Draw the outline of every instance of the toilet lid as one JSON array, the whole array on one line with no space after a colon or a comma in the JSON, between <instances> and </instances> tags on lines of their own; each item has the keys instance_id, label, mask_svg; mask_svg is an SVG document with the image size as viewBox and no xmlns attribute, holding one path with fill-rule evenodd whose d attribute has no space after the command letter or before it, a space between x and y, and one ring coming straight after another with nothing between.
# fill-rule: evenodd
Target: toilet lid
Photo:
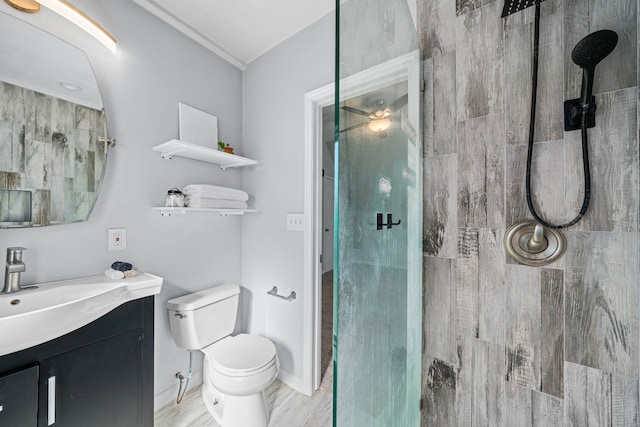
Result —
<instances>
[{"instance_id":1,"label":"toilet lid","mask_svg":"<svg viewBox=\"0 0 640 427\"><path fill-rule=\"evenodd\" d=\"M247 334L241 334L225 338L215 343L207 348L207 353L213 366L219 371L233 374L248 373L254 371L260 370L273 364L276 354L276 349L274 344L266 338L257 335Z\"/></svg>"}]
</instances>

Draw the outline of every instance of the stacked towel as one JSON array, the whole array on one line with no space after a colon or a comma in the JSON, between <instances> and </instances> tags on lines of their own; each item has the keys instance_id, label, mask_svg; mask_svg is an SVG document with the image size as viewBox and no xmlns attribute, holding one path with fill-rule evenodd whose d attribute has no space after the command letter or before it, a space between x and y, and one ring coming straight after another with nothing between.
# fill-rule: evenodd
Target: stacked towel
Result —
<instances>
[{"instance_id":1,"label":"stacked towel","mask_svg":"<svg viewBox=\"0 0 640 427\"><path fill-rule=\"evenodd\" d=\"M110 268L105 271L105 276L111 279L116 280L133 277L137 275L137 271L133 270L133 265L130 263L119 261L115 261Z\"/></svg>"},{"instance_id":2,"label":"stacked towel","mask_svg":"<svg viewBox=\"0 0 640 427\"><path fill-rule=\"evenodd\" d=\"M230 188L203 184L192 184L184 187L183 192L185 196L185 202L188 207L211 208L215 208L246 209L248 206L246 202L249 198L248 194L244 191Z\"/></svg>"},{"instance_id":3,"label":"stacked towel","mask_svg":"<svg viewBox=\"0 0 640 427\"><path fill-rule=\"evenodd\" d=\"M194 196L202 198L228 200L233 200L246 202L249 198L248 194L244 191L230 188L203 184L192 184L184 187L183 192L184 196Z\"/></svg>"},{"instance_id":4,"label":"stacked towel","mask_svg":"<svg viewBox=\"0 0 640 427\"><path fill-rule=\"evenodd\" d=\"M188 196L185 198L185 202L188 207L211 208L221 208L242 209L246 209L248 206L246 202L241 201L218 199L203 198L194 196Z\"/></svg>"},{"instance_id":5,"label":"stacked towel","mask_svg":"<svg viewBox=\"0 0 640 427\"><path fill-rule=\"evenodd\" d=\"M105 275L106 277L114 280L118 280L124 278L129 278L134 277L138 274L136 270L130 269L131 270L122 271L116 270L112 268L110 268L105 271Z\"/></svg>"},{"instance_id":6,"label":"stacked towel","mask_svg":"<svg viewBox=\"0 0 640 427\"><path fill-rule=\"evenodd\" d=\"M115 280L124 278L124 272L116 270L110 268L105 271L105 276L111 279Z\"/></svg>"}]
</instances>

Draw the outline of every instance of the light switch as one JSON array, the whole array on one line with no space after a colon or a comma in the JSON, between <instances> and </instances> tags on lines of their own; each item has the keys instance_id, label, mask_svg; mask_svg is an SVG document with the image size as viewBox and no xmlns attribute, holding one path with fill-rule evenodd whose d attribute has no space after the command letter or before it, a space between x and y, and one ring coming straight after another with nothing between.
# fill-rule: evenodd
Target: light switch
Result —
<instances>
[{"instance_id":1,"label":"light switch","mask_svg":"<svg viewBox=\"0 0 640 427\"><path fill-rule=\"evenodd\" d=\"M304 231L304 225L303 221L304 217L304 214L296 214L291 213L287 214L287 230L290 231Z\"/></svg>"}]
</instances>

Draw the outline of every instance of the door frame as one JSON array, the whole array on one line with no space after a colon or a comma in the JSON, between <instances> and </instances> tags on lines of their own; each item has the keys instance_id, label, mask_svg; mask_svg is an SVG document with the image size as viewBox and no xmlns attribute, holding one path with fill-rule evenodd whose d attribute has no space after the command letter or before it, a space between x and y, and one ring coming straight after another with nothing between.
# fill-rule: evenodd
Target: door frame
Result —
<instances>
[{"instance_id":1,"label":"door frame","mask_svg":"<svg viewBox=\"0 0 640 427\"><path fill-rule=\"evenodd\" d=\"M321 380L321 346L322 268L320 262L322 248L322 108L335 104L335 82L305 93L304 188L304 210L305 214L303 243L304 247L303 277L304 283L303 354L303 393L310 396L319 387ZM421 86L419 58L419 52L416 50L340 80L340 100L352 98L374 90L408 80L408 103L419 106ZM337 173L334 178L337 186L338 180ZM336 150L335 166L339 151ZM337 302L334 298L334 308Z\"/></svg>"},{"instance_id":2,"label":"door frame","mask_svg":"<svg viewBox=\"0 0 640 427\"><path fill-rule=\"evenodd\" d=\"M303 240L304 248L304 259L303 272L305 295L304 323L303 370L303 392L310 396L319 386L320 375L321 321L321 283L322 267L320 263L320 256L322 252L322 164L323 124L322 109L335 103L335 84L332 83L305 94L305 140L304 181L304 209L305 215Z\"/></svg>"}]
</instances>

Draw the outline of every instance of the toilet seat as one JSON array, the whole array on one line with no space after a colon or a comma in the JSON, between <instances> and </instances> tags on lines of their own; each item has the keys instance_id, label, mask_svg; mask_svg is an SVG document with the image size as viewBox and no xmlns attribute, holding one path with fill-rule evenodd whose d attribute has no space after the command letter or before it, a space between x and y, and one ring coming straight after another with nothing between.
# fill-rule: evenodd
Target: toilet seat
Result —
<instances>
[{"instance_id":1,"label":"toilet seat","mask_svg":"<svg viewBox=\"0 0 640 427\"><path fill-rule=\"evenodd\" d=\"M245 334L240 334L236 336L229 336L201 350L205 353L213 369L222 374L230 376L237 376L242 377L258 374L272 367L276 363L276 349L274 344L269 340L259 335Z\"/></svg>"}]
</instances>

